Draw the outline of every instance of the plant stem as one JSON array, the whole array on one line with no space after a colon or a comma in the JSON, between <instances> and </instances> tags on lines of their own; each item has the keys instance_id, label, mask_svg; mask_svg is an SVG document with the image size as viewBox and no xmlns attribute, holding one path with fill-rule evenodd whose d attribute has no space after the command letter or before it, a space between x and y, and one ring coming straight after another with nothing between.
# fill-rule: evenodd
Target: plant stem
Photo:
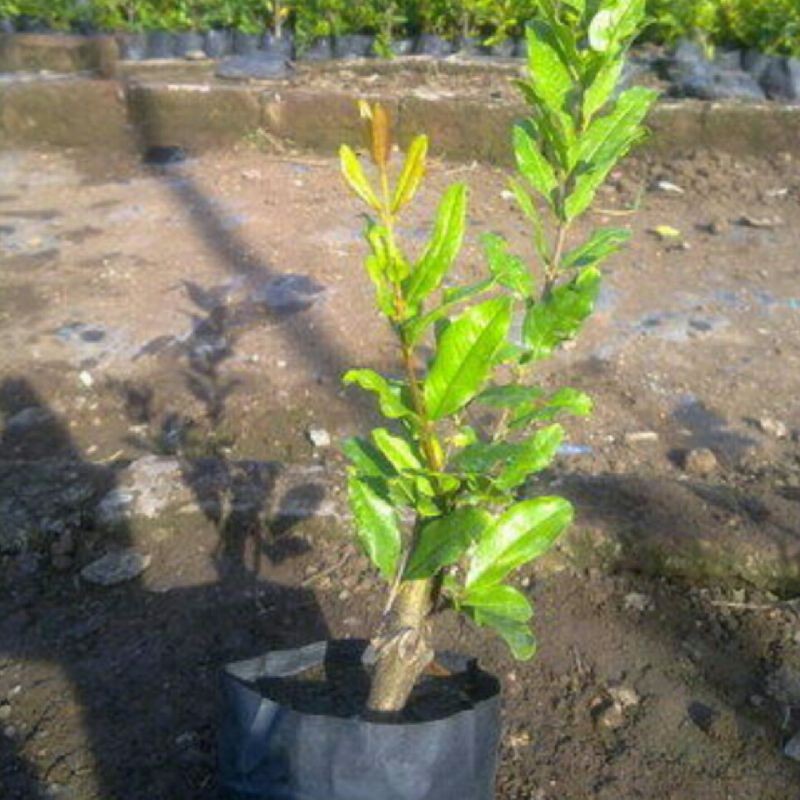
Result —
<instances>
[{"instance_id":1,"label":"plant stem","mask_svg":"<svg viewBox=\"0 0 800 800\"><path fill-rule=\"evenodd\" d=\"M367 708L371 713L388 714L401 711L420 675L433 658L434 653L429 643L430 635L428 618L433 606L435 579L403 581L400 573L390 595L390 604L385 615L378 635L372 643L378 654ZM428 467L437 472L443 468L441 450L436 439L433 421L429 418L423 394L416 371L414 347L404 339L401 328L396 326L401 346L402 358L414 410L419 422L418 432L421 450ZM387 230L391 249L395 250L394 216L391 211L391 200L388 174L385 165L379 165L383 198L382 221ZM399 281L395 286L395 306L399 319L403 318L405 301ZM417 527L415 525L415 534L406 553L413 550Z\"/></svg>"},{"instance_id":2,"label":"plant stem","mask_svg":"<svg viewBox=\"0 0 800 800\"><path fill-rule=\"evenodd\" d=\"M435 656L429 644L429 627L427 619L432 607L430 580L401 582L383 634L383 631L374 643L379 651L367 707L373 713L388 714L400 711L406 704L413 688L419 677Z\"/></svg>"}]
</instances>

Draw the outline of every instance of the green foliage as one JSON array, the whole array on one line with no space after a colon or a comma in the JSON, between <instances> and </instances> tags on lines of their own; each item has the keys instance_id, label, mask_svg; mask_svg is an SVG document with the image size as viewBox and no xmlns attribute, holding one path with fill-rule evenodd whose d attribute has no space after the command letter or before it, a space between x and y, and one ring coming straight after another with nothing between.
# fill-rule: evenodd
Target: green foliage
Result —
<instances>
[{"instance_id":1,"label":"green foliage","mask_svg":"<svg viewBox=\"0 0 800 800\"><path fill-rule=\"evenodd\" d=\"M405 253L396 236L398 217L413 199L424 176L428 139L417 137L398 170L392 169L389 120L384 108L362 104L362 114L371 120L373 171L366 171L352 148L341 147L341 172L352 193L368 208L366 271L375 288L376 305L395 333L403 377L385 377L367 368L348 372L344 380L374 394L381 412L393 427L373 430L370 439L349 439L342 447L350 462L350 501L360 542L377 567L397 587L405 581L429 581L435 605L445 602L501 635L517 658L530 658L536 647L529 625L533 610L527 597L508 582L519 568L544 554L573 520L572 505L560 497L517 497L530 477L551 465L566 435L557 418L591 413L591 398L568 386L550 392L528 382L534 367L579 333L592 311L601 284L600 264L623 245L630 233L620 228L596 228L582 241L571 242L573 222L587 211L608 173L643 135L642 122L656 95L647 89L632 89L613 99L621 64L645 17L645 0L602 0L598 2L538 0L540 19L528 30L529 68L519 86L531 104L531 117L515 129L513 139L519 175L512 188L531 229L538 269L533 269L495 233L483 236L488 276L472 285L444 288L461 249L467 215L467 188L452 184L441 197L428 242L416 259ZM521 341L510 341L513 316L521 318ZM419 349L425 345L429 354L423 364Z\"/></svg>"},{"instance_id":2,"label":"green foliage","mask_svg":"<svg viewBox=\"0 0 800 800\"><path fill-rule=\"evenodd\" d=\"M253 34L268 28L278 30L287 23L293 26L301 47L321 36L360 32L377 33L376 53L390 57L392 39L421 32L437 33L453 40L461 36L475 37L489 45L522 35L527 24L548 19L539 0L360 0L356 3L345 0L86 0L0 0L0 19L23 15L38 19L55 28L66 29L80 22L89 22L110 29L234 27ZM800 4L795 0L645 0L650 24L645 33L649 39L670 44L683 37L699 40L710 49L720 45L751 47L768 52L800 55ZM598 5L565 2L560 5L570 24L585 7L593 8Z\"/></svg>"},{"instance_id":3,"label":"green foliage","mask_svg":"<svg viewBox=\"0 0 800 800\"><path fill-rule=\"evenodd\" d=\"M653 23L652 34L659 40L671 43L682 37L698 39L709 47L716 45L726 45L755 48L765 52L800 55L800 4L795 0L649 0L648 7Z\"/></svg>"}]
</instances>

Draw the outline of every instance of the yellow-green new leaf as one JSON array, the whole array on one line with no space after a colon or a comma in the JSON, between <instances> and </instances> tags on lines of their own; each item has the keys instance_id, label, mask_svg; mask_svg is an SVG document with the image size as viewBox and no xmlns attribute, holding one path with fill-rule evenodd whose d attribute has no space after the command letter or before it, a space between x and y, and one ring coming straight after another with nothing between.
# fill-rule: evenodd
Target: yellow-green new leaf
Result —
<instances>
[{"instance_id":1,"label":"yellow-green new leaf","mask_svg":"<svg viewBox=\"0 0 800 800\"><path fill-rule=\"evenodd\" d=\"M364 173L360 162L353 150L348 145L342 145L340 149L340 156L341 172L352 191L364 202L375 210L381 210L381 204L377 198Z\"/></svg>"},{"instance_id":2,"label":"yellow-green new leaf","mask_svg":"<svg viewBox=\"0 0 800 800\"><path fill-rule=\"evenodd\" d=\"M356 522L358 538L366 554L377 567L385 578L391 579L396 572L401 549L401 535L395 510L389 502L378 494L368 481L351 476L348 481L349 502Z\"/></svg>"},{"instance_id":3,"label":"yellow-green new leaf","mask_svg":"<svg viewBox=\"0 0 800 800\"><path fill-rule=\"evenodd\" d=\"M485 533L478 544L472 557L465 584L468 591L499 583L514 569L540 556L546 552L573 519L573 508L567 500L557 497L540 497L515 504L498 519Z\"/></svg>"},{"instance_id":4,"label":"yellow-green new leaf","mask_svg":"<svg viewBox=\"0 0 800 800\"><path fill-rule=\"evenodd\" d=\"M426 168L426 159L428 148L428 138L423 134L414 139L407 153L404 167L397 184L392 204L392 213L396 213L411 201L415 195L424 176Z\"/></svg>"}]
</instances>

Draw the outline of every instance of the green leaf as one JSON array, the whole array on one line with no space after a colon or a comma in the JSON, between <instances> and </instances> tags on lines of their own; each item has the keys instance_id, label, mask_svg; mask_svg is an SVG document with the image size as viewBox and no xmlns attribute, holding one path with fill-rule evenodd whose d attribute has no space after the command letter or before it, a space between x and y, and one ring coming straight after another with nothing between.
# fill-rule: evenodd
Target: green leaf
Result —
<instances>
[{"instance_id":1,"label":"green leaf","mask_svg":"<svg viewBox=\"0 0 800 800\"><path fill-rule=\"evenodd\" d=\"M593 407L593 401L589 395L569 387L564 387L553 394L544 405L529 413L516 414L510 427L521 427L535 421L544 421L553 419L561 414L569 414L581 417L591 414Z\"/></svg>"},{"instance_id":2,"label":"green leaf","mask_svg":"<svg viewBox=\"0 0 800 800\"><path fill-rule=\"evenodd\" d=\"M428 147L428 138L424 134L415 138L408 150L403 170L398 181L395 191L391 209L393 214L397 213L400 209L411 201L415 195L424 176L426 165L426 158Z\"/></svg>"},{"instance_id":3,"label":"green leaf","mask_svg":"<svg viewBox=\"0 0 800 800\"><path fill-rule=\"evenodd\" d=\"M526 29L528 60L528 82L542 103L551 111L563 117L567 115L566 99L573 83L570 69L563 59L560 45L551 26L543 21L533 21Z\"/></svg>"},{"instance_id":4,"label":"green leaf","mask_svg":"<svg viewBox=\"0 0 800 800\"><path fill-rule=\"evenodd\" d=\"M522 125L515 125L513 132L513 142L516 161L519 171L527 180L547 201L552 207L553 199L552 193L558 188L558 182L553 168L544 156L528 130Z\"/></svg>"},{"instance_id":5,"label":"green leaf","mask_svg":"<svg viewBox=\"0 0 800 800\"><path fill-rule=\"evenodd\" d=\"M509 646L515 658L525 661L534 655L536 648L535 638L527 624L533 615L533 610L529 601L519 590L507 585L494 585L483 587L478 587L457 599L458 605L479 625L491 628L503 638Z\"/></svg>"},{"instance_id":6,"label":"green leaf","mask_svg":"<svg viewBox=\"0 0 800 800\"><path fill-rule=\"evenodd\" d=\"M523 483L529 476L544 469L552 462L563 439L564 432L560 425L552 425L537 432L523 442L477 442L466 447L451 459L451 469L466 474L489 476L496 467L500 466L499 474L493 481L494 488L503 493L507 492Z\"/></svg>"},{"instance_id":7,"label":"green leaf","mask_svg":"<svg viewBox=\"0 0 800 800\"><path fill-rule=\"evenodd\" d=\"M530 269L521 259L508 252L508 243L500 235L488 233L483 235L482 239L490 271L499 284L509 289L519 297L528 298L532 296L535 288Z\"/></svg>"},{"instance_id":8,"label":"green leaf","mask_svg":"<svg viewBox=\"0 0 800 800\"><path fill-rule=\"evenodd\" d=\"M376 445L398 472L406 470L419 470L423 468L421 461L409 442L405 439L394 435L384 428L379 428L372 431L372 436Z\"/></svg>"},{"instance_id":9,"label":"green leaf","mask_svg":"<svg viewBox=\"0 0 800 800\"><path fill-rule=\"evenodd\" d=\"M394 283L398 283L409 275L410 268L405 259L394 243L386 227L370 222L367 228L367 238L373 254L377 261L383 274Z\"/></svg>"},{"instance_id":10,"label":"green leaf","mask_svg":"<svg viewBox=\"0 0 800 800\"><path fill-rule=\"evenodd\" d=\"M393 466L371 442L357 437L348 437L342 444L342 451L355 468L360 477L372 477L386 479L396 476L397 472Z\"/></svg>"},{"instance_id":11,"label":"green leaf","mask_svg":"<svg viewBox=\"0 0 800 800\"><path fill-rule=\"evenodd\" d=\"M431 419L436 420L456 412L469 402L480 389L491 369L494 356L506 338L511 320L511 298L503 297L490 300L470 308L448 326L439 339L435 359L424 383L424 396L428 413Z\"/></svg>"},{"instance_id":12,"label":"green leaf","mask_svg":"<svg viewBox=\"0 0 800 800\"><path fill-rule=\"evenodd\" d=\"M397 471L411 479L415 491L411 493L412 505L417 503L416 495L421 494L430 498L436 497L436 492L431 482L425 475L424 466L415 449L410 442L403 438L393 435L387 429L380 428L372 431L373 440L378 448Z\"/></svg>"},{"instance_id":13,"label":"green leaf","mask_svg":"<svg viewBox=\"0 0 800 800\"><path fill-rule=\"evenodd\" d=\"M594 116L610 99L619 82L624 66L624 58L621 56L613 59L603 59L594 75L590 84L584 92L583 105L584 121L589 122Z\"/></svg>"},{"instance_id":14,"label":"green leaf","mask_svg":"<svg viewBox=\"0 0 800 800\"><path fill-rule=\"evenodd\" d=\"M523 364L530 360L528 350L512 342L507 341L499 348L495 356L494 361L495 366L506 364Z\"/></svg>"},{"instance_id":15,"label":"green leaf","mask_svg":"<svg viewBox=\"0 0 800 800\"><path fill-rule=\"evenodd\" d=\"M565 256L562 262L562 269L577 268L583 268L589 266L596 266L608 257L619 250L621 246L631 238L631 230L619 228L599 228L594 231L586 243L571 251Z\"/></svg>"},{"instance_id":16,"label":"green leaf","mask_svg":"<svg viewBox=\"0 0 800 800\"><path fill-rule=\"evenodd\" d=\"M449 314L451 310L466 300L483 294L496 286L495 278L490 278L476 284L451 290L445 290L443 302L436 308L424 315L412 318L404 325L404 339L409 344L415 344L429 327Z\"/></svg>"},{"instance_id":17,"label":"green leaf","mask_svg":"<svg viewBox=\"0 0 800 800\"><path fill-rule=\"evenodd\" d=\"M416 580L432 577L443 567L456 563L464 554L469 546L493 521L489 512L476 508L460 508L443 517L432 520L424 524L420 531L419 538L410 558L403 576L405 580Z\"/></svg>"},{"instance_id":18,"label":"green leaf","mask_svg":"<svg viewBox=\"0 0 800 800\"><path fill-rule=\"evenodd\" d=\"M365 233L365 237L370 247L371 251L365 262L366 269L376 289L376 298L379 309L387 316L393 319L395 315L394 295L388 280L391 257L388 233L384 227L376 224L373 220L368 219Z\"/></svg>"},{"instance_id":19,"label":"green leaf","mask_svg":"<svg viewBox=\"0 0 800 800\"><path fill-rule=\"evenodd\" d=\"M542 396L543 392L540 388L513 384L500 386L490 386L477 397L476 401L495 408L515 409L528 406Z\"/></svg>"},{"instance_id":20,"label":"green leaf","mask_svg":"<svg viewBox=\"0 0 800 800\"><path fill-rule=\"evenodd\" d=\"M439 207L432 237L425 251L404 284L404 295L409 306L414 309L432 292L437 289L452 265L460 249L463 238L466 211L467 187L463 184L454 184L445 193Z\"/></svg>"},{"instance_id":21,"label":"green leaf","mask_svg":"<svg viewBox=\"0 0 800 800\"><path fill-rule=\"evenodd\" d=\"M569 502L560 497L542 497L518 503L505 512L485 533L476 547L466 578L466 587L470 592L475 588L500 583L511 571L543 554L570 523L573 517L573 509Z\"/></svg>"},{"instance_id":22,"label":"green leaf","mask_svg":"<svg viewBox=\"0 0 800 800\"><path fill-rule=\"evenodd\" d=\"M478 436L474 428L468 425L462 425L456 433L449 437L447 441L454 447L462 448L472 444L478 441Z\"/></svg>"},{"instance_id":23,"label":"green leaf","mask_svg":"<svg viewBox=\"0 0 800 800\"><path fill-rule=\"evenodd\" d=\"M533 617L533 609L530 602L526 596L516 588L502 584L497 585L481 586L475 588L458 598L459 606L470 606L481 611L503 617L520 622L527 622Z\"/></svg>"},{"instance_id":24,"label":"green leaf","mask_svg":"<svg viewBox=\"0 0 800 800\"><path fill-rule=\"evenodd\" d=\"M559 344L574 337L580 329L585 320L591 315L600 288L601 274L597 269L590 267L584 270L573 280L556 288L540 302L530 306L523 325L523 338L530 351L531 358L536 360L548 357Z\"/></svg>"},{"instance_id":25,"label":"green leaf","mask_svg":"<svg viewBox=\"0 0 800 800\"><path fill-rule=\"evenodd\" d=\"M520 445L515 443L499 441L497 442L478 442L471 444L452 458L451 463L452 468L460 472L484 475L490 472L498 463L506 462L514 457L517 453Z\"/></svg>"},{"instance_id":26,"label":"green leaf","mask_svg":"<svg viewBox=\"0 0 800 800\"><path fill-rule=\"evenodd\" d=\"M560 425L556 424L538 431L532 436L523 442L517 445L513 454L507 461L495 482L496 487L502 490L510 490L522 484L531 475L541 471L551 464L564 438L564 430Z\"/></svg>"},{"instance_id":27,"label":"green leaf","mask_svg":"<svg viewBox=\"0 0 800 800\"><path fill-rule=\"evenodd\" d=\"M565 4L568 5L581 15L585 14L586 6L586 0L564 0Z\"/></svg>"},{"instance_id":28,"label":"green leaf","mask_svg":"<svg viewBox=\"0 0 800 800\"><path fill-rule=\"evenodd\" d=\"M523 213L532 224L533 240L538 254L543 261L549 261L549 251L545 235L543 223L540 215L527 191L516 181L512 177L509 181L510 187L520 208Z\"/></svg>"},{"instance_id":29,"label":"green leaf","mask_svg":"<svg viewBox=\"0 0 800 800\"><path fill-rule=\"evenodd\" d=\"M567 220L572 220L584 212L590 204L597 190L615 165L644 134L641 123L658 95L655 91L642 87L635 87L621 94L612 112L606 116L595 118L586 132L581 138L578 149L578 167L575 179L575 188L567 199L565 208Z\"/></svg>"},{"instance_id":30,"label":"green leaf","mask_svg":"<svg viewBox=\"0 0 800 800\"><path fill-rule=\"evenodd\" d=\"M589 43L591 48L598 52L607 52L633 35L641 24L645 14L645 0L606 0L601 8L594 16L589 27Z\"/></svg>"},{"instance_id":31,"label":"green leaf","mask_svg":"<svg viewBox=\"0 0 800 800\"><path fill-rule=\"evenodd\" d=\"M395 419L410 417L417 417L407 405L404 399L404 384L396 381L390 381L372 370L368 369L349 370L343 377L344 384L356 384L366 391L370 391L376 394L378 398L381 412L386 418Z\"/></svg>"},{"instance_id":32,"label":"green leaf","mask_svg":"<svg viewBox=\"0 0 800 800\"><path fill-rule=\"evenodd\" d=\"M342 145L340 149L340 155L341 171L346 181L355 194L364 202L375 210L380 210L381 206L363 171L359 160L353 150L348 145Z\"/></svg>"},{"instance_id":33,"label":"green leaf","mask_svg":"<svg viewBox=\"0 0 800 800\"><path fill-rule=\"evenodd\" d=\"M351 475L348 481L349 503L357 525L358 538L364 550L370 559L378 568L385 578L391 579L396 571L401 549L401 535L396 514L392 505L379 495L368 482Z\"/></svg>"},{"instance_id":34,"label":"green leaf","mask_svg":"<svg viewBox=\"0 0 800 800\"><path fill-rule=\"evenodd\" d=\"M522 661L530 660L535 654L537 649L536 640L531 631L528 624L514 620L508 617L468 607L467 611L479 625L493 629L506 642L515 659Z\"/></svg>"}]
</instances>

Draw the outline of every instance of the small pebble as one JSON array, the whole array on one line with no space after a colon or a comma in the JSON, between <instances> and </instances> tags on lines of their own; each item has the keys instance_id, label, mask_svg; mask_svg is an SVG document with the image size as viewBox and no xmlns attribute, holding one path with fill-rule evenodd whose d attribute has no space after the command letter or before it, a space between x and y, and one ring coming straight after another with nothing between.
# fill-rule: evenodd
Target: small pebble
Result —
<instances>
[{"instance_id":1,"label":"small pebble","mask_svg":"<svg viewBox=\"0 0 800 800\"><path fill-rule=\"evenodd\" d=\"M621 728L625 722L625 717L623 708L617 703L612 703L597 713L596 718L597 724L607 729L614 730Z\"/></svg>"},{"instance_id":2,"label":"small pebble","mask_svg":"<svg viewBox=\"0 0 800 800\"><path fill-rule=\"evenodd\" d=\"M11 714L11 707L9 703L0 704L0 721L5 722L10 718Z\"/></svg>"},{"instance_id":3,"label":"small pebble","mask_svg":"<svg viewBox=\"0 0 800 800\"><path fill-rule=\"evenodd\" d=\"M623 709L635 707L640 704L641 699L637 692L632 687L622 687L609 688L609 694L615 703L620 705Z\"/></svg>"},{"instance_id":4,"label":"small pebble","mask_svg":"<svg viewBox=\"0 0 800 800\"><path fill-rule=\"evenodd\" d=\"M634 432L626 433L624 437L625 441L630 444L644 442L655 442L659 440L659 434L654 431L640 431Z\"/></svg>"},{"instance_id":5,"label":"small pebble","mask_svg":"<svg viewBox=\"0 0 800 800\"><path fill-rule=\"evenodd\" d=\"M691 475L703 477L713 474L719 468L719 463L714 453L709 448L698 448L690 451L686 454L684 465L685 471Z\"/></svg>"},{"instance_id":6,"label":"small pebble","mask_svg":"<svg viewBox=\"0 0 800 800\"><path fill-rule=\"evenodd\" d=\"M676 194L683 194L686 192L681 187L669 181L661 180L656 182L655 189L662 192Z\"/></svg>"},{"instance_id":7,"label":"small pebble","mask_svg":"<svg viewBox=\"0 0 800 800\"><path fill-rule=\"evenodd\" d=\"M795 761L800 761L800 733L798 733L788 741L784 747L784 754L788 757Z\"/></svg>"},{"instance_id":8,"label":"small pebble","mask_svg":"<svg viewBox=\"0 0 800 800\"><path fill-rule=\"evenodd\" d=\"M313 427L307 430L308 438L314 447L321 448L326 448L331 446L331 438L329 432L323 428Z\"/></svg>"},{"instance_id":9,"label":"small pebble","mask_svg":"<svg viewBox=\"0 0 800 800\"><path fill-rule=\"evenodd\" d=\"M141 553L130 548L120 551L113 551L85 566L81 571L81 577L88 583L103 586L112 586L135 579L149 567L152 559L150 555Z\"/></svg>"},{"instance_id":10,"label":"small pebble","mask_svg":"<svg viewBox=\"0 0 800 800\"><path fill-rule=\"evenodd\" d=\"M729 231L731 226L729 222L722 218L715 218L706 226L709 233L715 236L719 236L723 235Z\"/></svg>"},{"instance_id":11,"label":"small pebble","mask_svg":"<svg viewBox=\"0 0 800 800\"><path fill-rule=\"evenodd\" d=\"M780 439L787 438L789 434L789 431L785 423L781 421L772 419L767 417L763 417L758 420L758 425L761 431L766 434Z\"/></svg>"},{"instance_id":12,"label":"small pebble","mask_svg":"<svg viewBox=\"0 0 800 800\"><path fill-rule=\"evenodd\" d=\"M94 380L90 372L84 370L79 373L79 380L82 385L87 388L91 388L94 384Z\"/></svg>"},{"instance_id":13,"label":"small pebble","mask_svg":"<svg viewBox=\"0 0 800 800\"><path fill-rule=\"evenodd\" d=\"M638 611L642 613L652 609L653 605L651 598L643 593L633 592L626 595L624 599L624 607L628 610Z\"/></svg>"}]
</instances>

